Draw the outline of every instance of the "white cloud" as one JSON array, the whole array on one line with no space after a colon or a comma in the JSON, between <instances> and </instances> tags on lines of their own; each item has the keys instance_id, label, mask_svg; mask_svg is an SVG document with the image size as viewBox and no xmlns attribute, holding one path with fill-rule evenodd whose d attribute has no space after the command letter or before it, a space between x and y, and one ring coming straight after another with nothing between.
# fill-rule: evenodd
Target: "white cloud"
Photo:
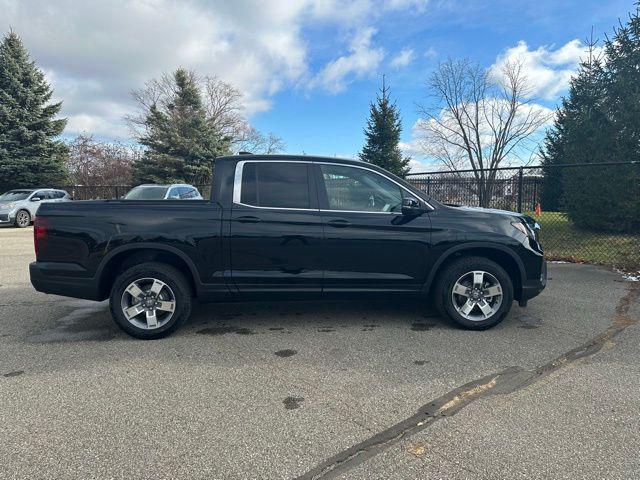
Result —
<instances>
[{"instance_id":1,"label":"white cloud","mask_svg":"<svg viewBox=\"0 0 640 480\"><path fill-rule=\"evenodd\" d=\"M459 130L457 124L449 110L443 109L440 113L438 120L420 118L412 125L411 137L408 141L400 143L400 147L404 154L412 156L414 160L411 164L412 171L436 170L444 167L437 159L443 146L447 148L450 158L458 159L459 168L471 168L466 158L466 154L462 149L457 150L449 144L443 144L439 137L432 134L430 130L439 130L448 134L444 136L454 139L447 132ZM536 150L536 146L540 136L553 123L554 111L546 106L536 103L528 103L520 106L514 120L514 125L523 125L531 119L535 118L541 121L536 130L532 130L530 136L513 149L503 165L520 163ZM494 135L490 125L486 119L480 123L480 146L486 157L494 144ZM493 99L487 99L486 111L497 112L506 112L509 108L503 100Z\"/></svg>"},{"instance_id":2,"label":"white cloud","mask_svg":"<svg viewBox=\"0 0 640 480\"><path fill-rule=\"evenodd\" d=\"M114 0L81 4L73 0L29 0L0 0L0 30L5 31L11 26L22 38L27 48L52 81L56 97L63 100L63 114L70 118L66 134L74 134L82 130L109 137L128 137L122 117L135 107L129 93L132 89L139 88L148 80L181 66L194 69L202 74L215 75L239 88L245 95L247 112L251 114L271 108L273 95L282 89L296 87L315 77L309 66L308 47L302 31L305 27L323 22L357 34L349 46L349 53L325 66L316 85L336 91L375 68L383 56L382 49L371 46L373 30L366 28L391 10L425 8L425 0L386 0L382 5L372 0L244 0L231 2L224 0ZM333 41L340 45L341 35Z\"/></svg>"},{"instance_id":3,"label":"white cloud","mask_svg":"<svg viewBox=\"0 0 640 480\"><path fill-rule=\"evenodd\" d=\"M7 22L22 38L27 48L52 81L56 97L64 100L62 113L70 118L66 133L74 134L81 130L92 130L96 134L116 137L127 136L122 117L135 107L128 93L133 89L141 87L145 81L181 66L194 69L203 74L214 74L238 87L245 94L248 113L270 108L270 96L287 84L293 84L307 74L306 47L300 35L299 18L305 3L256 0L244 2L242 6L225 2L212 5L193 1L181 2L162 0L93 2L85 8L70 0L51 2L45 0L26 2L0 0L0 8Z\"/></svg>"},{"instance_id":4,"label":"white cloud","mask_svg":"<svg viewBox=\"0 0 640 480\"><path fill-rule=\"evenodd\" d=\"M380 64L384 56L384 49L372 46L372 38L375 33L374 28L365 28L358 31L351 41L348 54L341 56L327 64L315 79L311 82L310 86L313 87L318 85L332 93L338 93L344 90L350 82L357 78L361 78L374 72Z\"/></svg>"},{"instance_id":5,"label":"white cloud","mask_svg":"<svg viewBox=\"0 0 640 480\"><path fill-rule=\"evenodd\" d=\"M328 19L335 22L350 23L382 15L382 13L403 10L411 10L418 13L424 12L430 0L322 0L310 0L310 10L313 16L320 20L324 20Z\"/></svg>"},{"instance_id":6,"label":"white cloud","mask_svg":"<svg viewBox=\"0 0 640 480\"><path fill-rule=\"evenodd\" d=\"M424 53L424 57L428 59L432 59L436 58L438 54L436 50L433 46L430 46Z\"/></svg>"},{"instance_id":7,"label":"white cloud","mask_svg":"<svg viewBox=\"0 0 640 480\"><path fill-rule=\"evenodd\" d=\"M402 9L412 9L418 12L424 12L430 0L387 0L384 2L384 6L387 10Z\"/></svg>"},{"instance_id":8,"label":"white cloud","mask_svg":"<svg viewBox=\"0 0 640 480\"><path fill-rule=\"evenodd\" d=\"M415 55L413 49L409 48L405 48L398 53L391 61L391 66L396 69L408 66L414 59Z\"/></svg>"},{"instance_id":9,"label":"white cloud","mask_svg":"<svg viewBox=\"0 0 640 480\"><path fill-rule=\"evenodd\" d=\"M550 100L554 100L567 89L570 79L576 72L580 61L586 54L585 46L579 40L574 39L557 49L547 46L541 46L534 50L530 49L526 42L520 41L516 46L509 48L499 56L491 67L492 72L499 75L500 69L508 62L520 62L532 90L530 96Z\"/></svg>"}]
</instances>

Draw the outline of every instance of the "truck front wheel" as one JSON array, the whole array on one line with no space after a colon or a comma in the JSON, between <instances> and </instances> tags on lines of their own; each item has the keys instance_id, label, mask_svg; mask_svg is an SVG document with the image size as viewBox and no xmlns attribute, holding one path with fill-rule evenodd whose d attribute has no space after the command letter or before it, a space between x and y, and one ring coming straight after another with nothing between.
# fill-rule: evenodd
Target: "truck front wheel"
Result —
<instances>
[{"instance_id":1,"label":"truck front wheel","mask_svg":"<svg viewBox=\"0 0 640 480\"><path fill-rule=\"evenodd\" d=\"M111 290L110 301L110 308L113 317L118 326L130 335L140 339L157 339L167 336L177 329L191 315L192 301L192 294L189 283L182 273L177 269L169 265L155 262L148 262L131 267L120 274L116 279Z\"/></svg>"},{"instance_id":2,"label":"truck front wheel","mask_svg":"<svg viewBox=\"0 0 640 480\"><path fill-rule=\"evenodd\" d=\"M481 257L466 257L453 262L447 266L439 277L435 290L435 304L441 314L448 317L464 328L476 330L484 330L492 327L501 322L510 310L513 300L513 284L507 272L499 265L491 260Z\"/></svg>"}]
</instances>

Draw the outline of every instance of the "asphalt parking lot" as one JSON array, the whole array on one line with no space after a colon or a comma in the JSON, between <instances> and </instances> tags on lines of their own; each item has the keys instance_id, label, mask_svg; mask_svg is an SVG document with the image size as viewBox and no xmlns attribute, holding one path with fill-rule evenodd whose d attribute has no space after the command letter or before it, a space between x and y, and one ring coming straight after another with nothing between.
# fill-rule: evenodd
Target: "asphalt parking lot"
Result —
<instances>
[{"instance_id":1,"label":"asphalt parking lot","mask_svg":"<svg viewBox=\"0 0 640 480\"><path fill-rule=\"evenodd\" d=\"M146 342L133 339L116 329L105 305L36 293L28 281L28 263L33 260L32 230L1 229L0 234L0 478L202 478L239 479L336 478L347 479L640 478L640 283L624 281L617 273L587 265L551 264L547 289L525 309L515 305L506 321L488 332L469 332L458 329L437 316L430 307L416 301L248 303L199 306L191 322L166 340Z\"/></svg>"}]
</instances>

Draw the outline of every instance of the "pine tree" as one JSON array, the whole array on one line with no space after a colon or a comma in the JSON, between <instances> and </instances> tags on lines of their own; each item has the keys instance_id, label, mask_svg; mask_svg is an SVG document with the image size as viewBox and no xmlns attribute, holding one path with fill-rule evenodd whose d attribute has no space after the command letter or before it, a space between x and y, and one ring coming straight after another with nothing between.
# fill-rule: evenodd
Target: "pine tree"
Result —
<instances>
[{"instance_id":1,"label":"pine tree","mask_svg":"<svg viewBox=\"0 0 640 480\"><path fill-rule=\"evenodd\" d=\"M582 64L579 74L572 80L568 103L564 110L566 116L562 139L562 155L557 159L561 163L591 163L626 162L640 159L640 21L637 11L630 19L628 24L616 29L614 36L605 42L605 59L604 63L595 58L591 49L588 61ZM570 169L564 173L564 206L569 218L577 225L594 230L637 232L640 228L640 170L636 167L608 166Z\"/></svg>"},{"instance_id":2,"label":"pine tree","mask_svg":"<svg viewBox=\"0 0 640 480\"><path fill-rule=\"evenodd\" d=\"M640 3L636 3L636 12L630 14L628 23L615 29L613 37L606 40L605 45L606 71L605 83L606 99L606 112L611 124L607 143L604 147L608 152L605 161L623 162L640 161L640 18ZM628 167L608 168L603 170L607 173L596 176L590 186L599 203L598 208L603 210L602 215L596 217L597 224L591 218L587 218L587 225L605 229L632 232L640 232L640 169L637 165Z\"/></svg>"},{"instance_id":3,"label":"pine tree","mask_svg":"<svg viewBox=\"0 0 640 480\"><path fill-rule=\"evenodd\" d=\"M173 73L174 89L172 97L161 103L152 104L146 114L144 134L140 136L139 142L147 148L142 158L133 164L133 178L136 183L162 183L185 182L196 184L202 184L210 181L214 157L229 153L229 141L207 122L206 115L196 77L194 73L183 69L178 69Z\"/></svg>"},{"instance_id":4,"label":"pine tree","mask_svg":"<svg viewBox=\"0 0 640 480\"><path fill-rule=\"evenodd\" d=\"M60 185L65 184L66 178L63 162L67 152L65 144L56 138L65 129L66 119L55 119L61 108L61 102L50 103L53 91L42 73L31 59L19 36L11 31L4 37L0 47L0 190L18 187Z\"/></svg>"},{"instance_id":5,"label":"pine tree","mask_svg":"<svg viewBox=\"0 0 640 480\"><path fill-rule=\"evenodd\" d=\"M370 103L370 115L364 133L367 142L359 155L360 159L383 168L399 176L404 176L409 170L410 157L403 156L399 146L400 137L402 126L399 112L395 104L390 101L389 88L385 85L383 76L383 84L375 103Z\"/></svg>"},{"instance_id":6,"label":"pine tree","mask_svg":"<svg viewBox=\"0 0 640 480\"><path fill-rule=\"evenodd\" d=\"M548 210L564 208L575 222L581 214L574 215L576 209L583 203L587 206L591 203L580 197L590 191L583 187L593 173L590 169L570 169L554 168L565 164L594 163L606 161L609 157L608 145L611 126L605 107L606 94L605 87L606 74L601 61L595 54L595 41L589 41L589 55L580 65L577 75L571 80L568 96L562 100L562 105L558 111L553 127L547 132L542 150L544 179L542 191L542 208Z\"/></svg>"},{"instance_id":7,"label":"pine tree","mask_svg":"<svg viewBox=\"0 0 640 480\"><path fill-rule=\"evenodd\" d=\"M543 167L543 179L540 198L541 205L543 209L551 211L556 211L560 209L562 204L563 190L563 169L557 167L566 160L564 154L565 132L567 101L563 99L563 106L557 110L553 127L546 132L540 152L542 159L541 163Z\"/></svg>"},{"instance_id":8,"label":"pine tree","mask_svg":"<svg viewBox=\"0 0 640 480\"><path fill-rule=\"evenodd\" d=\"M605 48L608 74L606 86L609 112L613 122L616 133L616 161L640 161L640 17L637 9L630 17L628 23L616 29L613 37L605 42Z\"/></svg>"}]
</instances>

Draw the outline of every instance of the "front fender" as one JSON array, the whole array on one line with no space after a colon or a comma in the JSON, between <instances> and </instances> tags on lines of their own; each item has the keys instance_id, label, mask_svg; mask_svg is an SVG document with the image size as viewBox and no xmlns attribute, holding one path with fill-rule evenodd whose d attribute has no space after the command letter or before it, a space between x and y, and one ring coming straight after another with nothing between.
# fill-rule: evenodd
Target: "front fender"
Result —
<instances>
[{"instance_id":1,"label":"front fender","mask_svg":"<svg viewBox=\"0 0 640 480\"><path fill-rule=\"evenodd\" d=\"M521 258L510 248L498 243L488 242L469 242L452 246L443 252L432 265L428 276L423 287L423 293L428 293L435 278L438 273L440 268L446 261L451 259L457 254L467 252L478 251L478 256L482 255L482 250L487 251L493 251L508 255L511 260L516 264L519 275L520 285L524 284L526 280L526 272L524 264ZM516 297L518 296L519 292L516 292ZM517 287L514 284L514 289Z\"/></svg>"}]
</instances>

